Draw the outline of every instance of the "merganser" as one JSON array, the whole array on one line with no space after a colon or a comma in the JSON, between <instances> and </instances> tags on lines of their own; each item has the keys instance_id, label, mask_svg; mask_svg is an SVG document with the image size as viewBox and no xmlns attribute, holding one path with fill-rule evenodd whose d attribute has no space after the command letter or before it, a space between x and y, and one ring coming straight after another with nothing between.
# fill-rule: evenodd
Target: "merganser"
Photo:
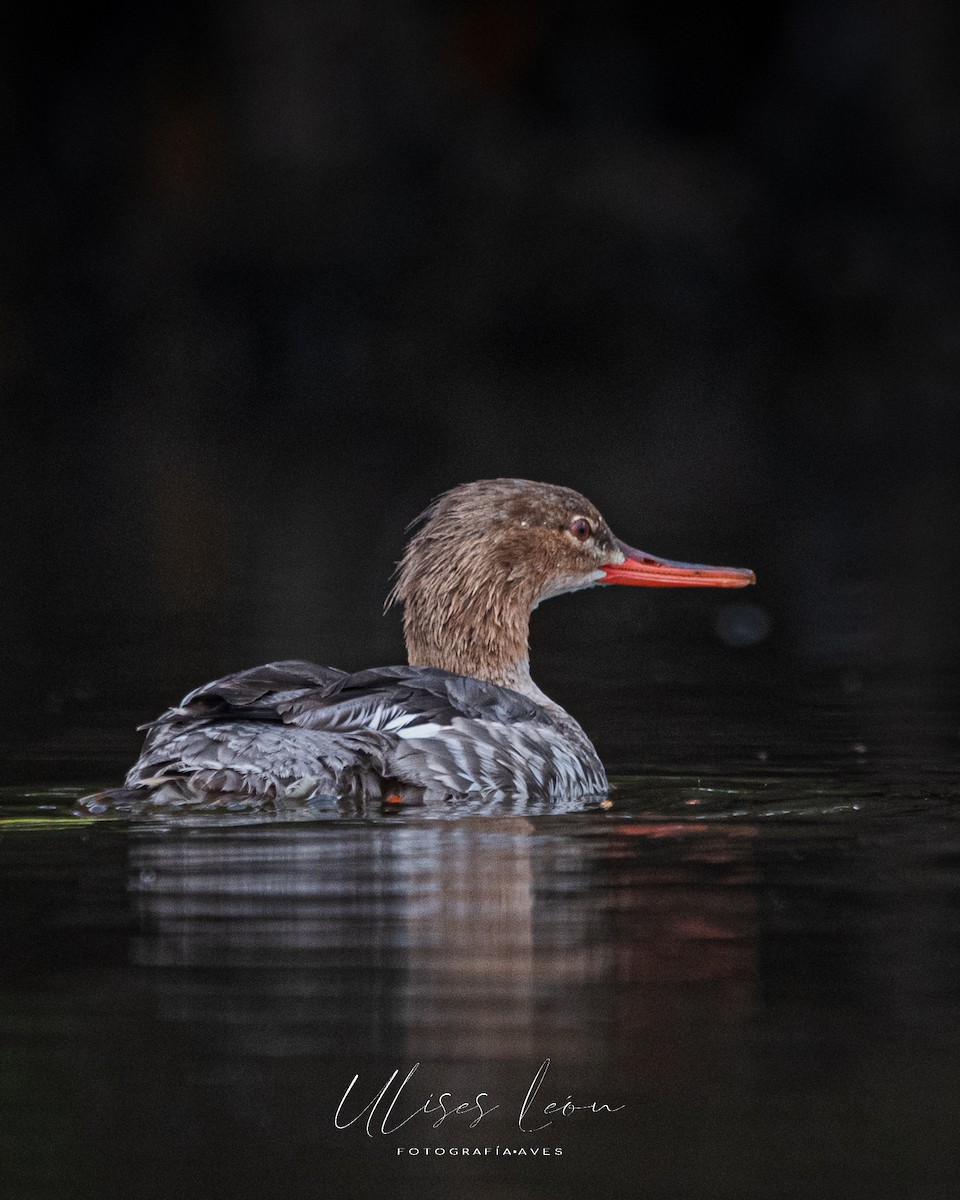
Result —
<instances>
[{"instance_id":1,"label":"merganser","mask_svg":"<svg viewBox=\"0 0 960 1200\"><path fill-rule=\"evenodd\" d=\"M302 661L276 662L238 672L199 687L145 728L149 731L140 757L120 789L86 798L88 812L110 807L283 808L286 801L326 797L365 803L440 802L464 797L550 801L604 796L610 788L602 763L581 726L534 684L528 667L529 614L546 598L603 584L657 587L743 587L756 581L750 570L674 562L633 549L615 537L595 506L573 489L518 479L493 479L460 485L440 496L411 527L420 526L406 548L386 607L401 603L408 663L351 673Z\"/></svg>"}]
</instances>

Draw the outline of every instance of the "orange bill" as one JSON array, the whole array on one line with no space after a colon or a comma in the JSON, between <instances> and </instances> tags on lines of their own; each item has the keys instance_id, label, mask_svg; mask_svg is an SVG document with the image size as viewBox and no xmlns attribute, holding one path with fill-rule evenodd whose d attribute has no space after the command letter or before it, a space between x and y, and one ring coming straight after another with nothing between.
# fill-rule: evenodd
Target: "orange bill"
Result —
<instances>
[{"instance_id":1,"label":"orange bill","mask_svg":"<svg viewBox=\"0 0 960 1200\"><path fill-rule=\"evenodd\" d=\"M662 587L716 587L739 588L754 584L756 579L753 571L747 569L678 562L661 558L633 548L615 538L618 547L625 557L625 562L604 567L600 583L633 586Z\"/></svg>"}]
</instances>

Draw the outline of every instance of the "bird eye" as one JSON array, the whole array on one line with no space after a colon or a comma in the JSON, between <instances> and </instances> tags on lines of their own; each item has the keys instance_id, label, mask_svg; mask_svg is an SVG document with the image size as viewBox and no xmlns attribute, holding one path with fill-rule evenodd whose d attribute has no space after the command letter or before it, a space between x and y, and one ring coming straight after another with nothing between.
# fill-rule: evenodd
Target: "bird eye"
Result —
<instances>
[{"instance_id":1,"label":"bird eye","mask_svg":"<svg viewBox=\"0 0 960 1200\"><path fill-rule=\"evenodd\" d=\"M590 538L593 532L591 524L586 518L578 517L571 522L569 529L573 536L580 542L584 542Z\"/></svg>"}]
</instances>

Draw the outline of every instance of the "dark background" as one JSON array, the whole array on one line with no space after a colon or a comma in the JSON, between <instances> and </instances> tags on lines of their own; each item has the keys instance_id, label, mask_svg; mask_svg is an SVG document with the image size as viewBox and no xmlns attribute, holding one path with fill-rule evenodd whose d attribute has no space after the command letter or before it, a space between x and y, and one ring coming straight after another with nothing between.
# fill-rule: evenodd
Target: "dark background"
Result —
<instances>
[{"instance_id":1,"label":"dark background","mask_svg":"<svg viewBox=\"0 0 960 1200\"><path fill-rule=\"evenodd\" d=\"M604 1196L941 1200L958 1190L960 933L957 683L960 490L956 485L960 311L956 238L960 184L960 4L955 0L571 3L242 0L59 4L0 4L0 1025L0 1169L19 1198L362 1196ZM138 749L136 725L201 681L252 663L296 655L352 667L403 658L398 615L380 613L407 524L437 492L468 478L513 474L575 486L596 501L622 539L665 556L754 567L760 584L746 593L601 589L547 603L533 618L533 672L584 723L618 785L612 809L558 816L507 803L497 813L306 820L77 820L66 815L80 791L119 783ZM356 1069L367 1082L422 1057L425 1088L477 1083L508 1096L550 1054L562 1094L625 1100L622 1124L583 1126L557 1164L402 1164L333 1130L332 1109Z\"/></svg>"},{"instance_id":2,"label":"dark background","mask_svg":"<svg viewBox=\"0 0 960 1200\"><path fill-rule=\"evenodd\" d=\"M623 4L301 2L22 5L0 40L2 473L1 696L16 729L71 720L115 704L143 717L207 677L257 661L298 655L349 667L403 658L398 617L380 612L407 523L440 490L473 477L517 475L571 485L591 496L622 538L661 555L754 567L761 583L751 594L596 592L551 604L534 620L534 672L547 691L575 707L577 680L693 678L710 669L735 681L770 670L833 672L841 687L905 666L936 669L956 658L960 496L955 480L960 318L955 232L960 194L960 9L950 0Z\"/></svg>"}]
</instances>

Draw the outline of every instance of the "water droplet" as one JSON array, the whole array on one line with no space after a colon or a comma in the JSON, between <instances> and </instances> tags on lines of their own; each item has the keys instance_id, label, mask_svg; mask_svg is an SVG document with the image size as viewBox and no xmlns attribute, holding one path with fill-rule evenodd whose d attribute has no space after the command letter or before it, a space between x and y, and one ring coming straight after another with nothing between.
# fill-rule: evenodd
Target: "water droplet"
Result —
<instances>
[{"instance_id":1,"label":"water droplet","mask_svg":"<svg viewBox=\"0 0 960 1200\"><path fill-rule=\"evenodd\" d=\"M769 637L773 623L768 612L762 605L741 602L726 605L718 611L714 624L715 631L721 640L727 645L738 648L744 648L760 644Z\"/></svg>"}]
</instances>

